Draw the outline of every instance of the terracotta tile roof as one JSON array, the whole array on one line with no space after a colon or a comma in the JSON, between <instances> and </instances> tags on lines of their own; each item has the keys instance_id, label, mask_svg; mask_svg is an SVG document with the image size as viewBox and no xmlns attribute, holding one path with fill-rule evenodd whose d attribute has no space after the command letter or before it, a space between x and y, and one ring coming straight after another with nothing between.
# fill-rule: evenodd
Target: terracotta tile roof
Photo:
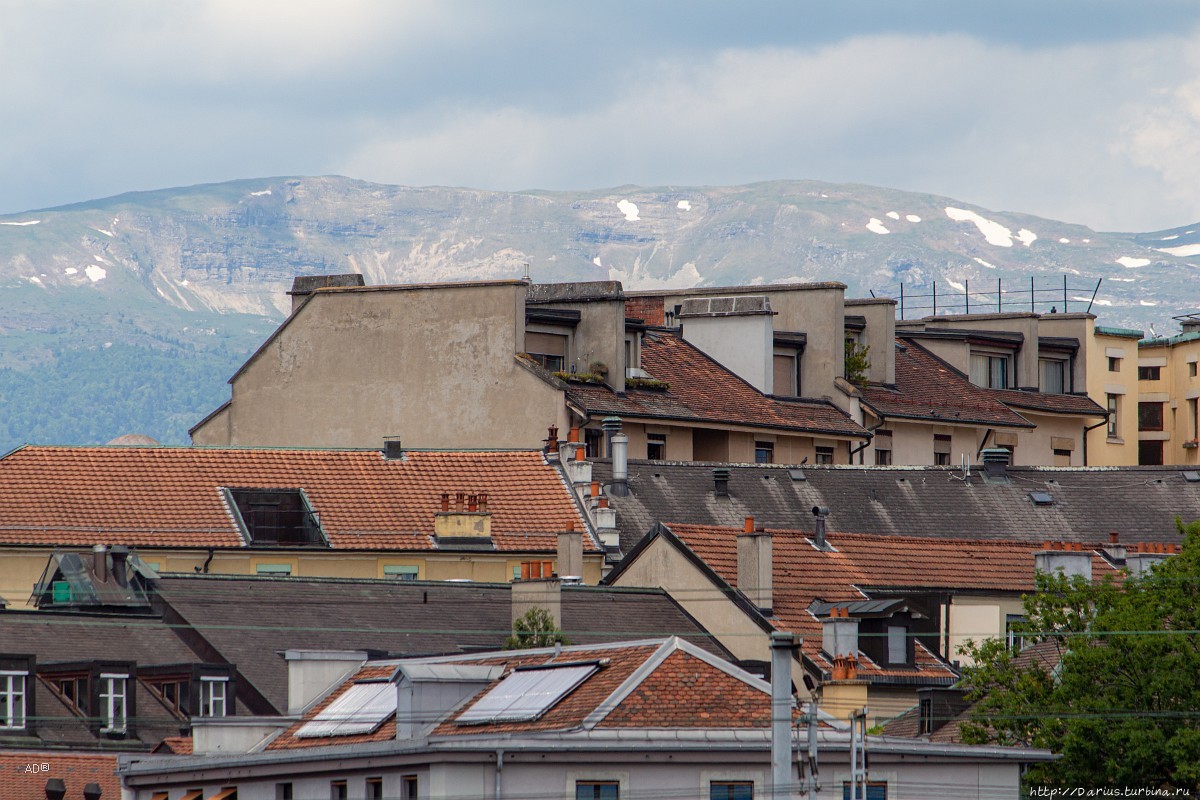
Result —
<instances>
[{"instance_id":1,"label":"terracotta tile roof","mask_svg":"<svg viewBox=\"0 0 1200 800\"><path fill-rule=\"evenodd\" d=\"M152 752L156 754L189 755L193 754L193 739L189 736L175 736L171 737L165 737L160 744L156 746Z\"/></svg>"},{"instance_id":2,"label":"terracotta tile roof","mask_svg":"<svg viewBox=\"0 0 1200 800\"><path fill-rule=\"evenodd\" d=\"M655 378L669 383L669 390L630 389L620 396L604 385L568 384L568 399L591 414L613 414L623 416L731 424L836 436L865 437L865 430L830 402L810 399L780 400L766 396L699 350L668 331L647 331L642 344L642 367Z\"/></svg>"},{"instance_id":3,"label":"terracotta tile roof","mask_svg":"<svg viewBox=\"0 0 1200 800\"><path fill-rule=\"evenodd\" d=\"M770 694L760 682L728 665L718 667L717 660L673 639L627 643L610 647L564 648L558 655L549 650L504 652L454 658L454 664L497 665L505 667L503 674L439 723L428 735L432 738L577 730L581 728L736 729L769 727L771 716ZM462 725L457 720L516 668L599 662L601 667L535 720ZM384 741L396 737L394 717L373 734L300 740L294 734L358 680L383 677L395 672L399 662L392 661L365 665L268 747L275 750L328 745L351 745L367 741Z\"/></svg>"},{"instance_id":4,"label":"terracotta tile roof","mask_svg":"<svg viewBox=\"0 0 1200 800\"><path fill-rule=\"evenodd\" d=\"M396 738L396 722L394 713L376 730L368 734L359 734L330 737L320 737L302 738L296 735L302 727L349 690L357 681L385 679L391 677L396 668L394 664L389 665L365 664L355 674L304 714L303 718L294 724L268 745L267 750L295 749L336 745L351 745L375 741L384 741Z\"/></svg>"},{"instance_id":5,"label":"terracotta tile roof","mask_svg":"<svg viewBox=\"0 0 1200 800\"><path fill-rule=\"evenodd\" d=\"M834 551L818 551L802 531L772 529L774 620L779 628L804 636L804 652L817 663L827 663L821 654L822 622L808 610L813 600L828 602L854 602L865 598L859 587L918 588L1016 592L1033 589L1034 567L1033 552L1041 547L1003 541L927 539L856 534L829 534L827 538ZM736 541L739 529L665 522L666 527L732 587L737 585ZM919 670L936 677L953 677L953 673L918 641L914 656ZM886 669L863 657L859 672L866 677L912 675L914 670ZM1093 553L1093 576L1117 575L1117 571Z\"/></svg>"},{"instance_id":6,"label":"terracotta tile roof","mask_svg":"<svg viewBox=\"0 0 1200 800\"><path fill-rule=\"evenodd\" d=\"M57 778L64 780L68 798L82 797L84 787L90 783L99 784L103 798L120 798L122 793L120 780L116 774L117 756L106 754L83 754L58 752L6 750L0 753L0 800L28 800L45 797L45 786L48 779ZM47 771L42 771L42 765L48 765Z\"/></svg>"},{"instance_id":7,"label":"terracotta tile roof","mask_svg":"<svg viewBox=\"0 0 1200 800\"><path fill-rule=\"evenodd\" d=\"M898 340L901 346L896 349L896 381L894 389L873 383L862 389L864 403L877 413L886 417L921 419L941 422L976 423L999 426L1034 427L1031 423L1007 407L995 396L995 392L975 386L960 373L911 340Z\"/></svg>"},{"instance_id":8,"label":"terracotta tile roof","mask_svg":"<svg viewBox=\"0 0 1200 800\"><path fill-rule=\"evenodd\" d=\"M1060 414L1079 415L1102 417L1106 415L1106 411L1093 400L1085 395L1071 394L1058 394L1017 390L986 390L1002 402L1013 408Z\"/></svg>"},{"instance_id":9,"label":"terracotta tile roof","mask_svg":"<svg viewBox=\"0 0 1200 800\"><path fill-rule=\"evenodd\" d=\"M494 544L501 551L554 551L557 533L573 520L576 530L586 530L575 503L557 471L539 451L409 451L403 460L387 460L376 450L313 450L140 447L48 447L24 446L0 460L0 544L89 545L99 543L152 547L240 547L244 544L221 488L303 488L334 549L433 550L431 535L442 492L488 493ZM584 549L595 552L597 545L585 536Z\"/></svg>"}]
</instances>

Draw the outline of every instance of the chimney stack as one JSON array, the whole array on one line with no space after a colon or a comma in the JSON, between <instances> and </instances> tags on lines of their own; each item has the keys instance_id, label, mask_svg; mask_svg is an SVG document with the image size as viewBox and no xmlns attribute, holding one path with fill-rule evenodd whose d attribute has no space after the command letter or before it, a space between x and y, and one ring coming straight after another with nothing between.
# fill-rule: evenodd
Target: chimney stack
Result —
<instances>
[{"instance_id":1,"label":"chimney stack","mask_svg":"<svg viewBox=\"0 0 1200 800\"><path fill-rule=\"evenodd\" d=\"M610 444L610 450L612 458L612 484L610 488L610 495L621 497L629 495L628 480L628 436L619 432L620 420L615 418L607 418L604 423L607 429L610 420L616 419L617 432L611 435Z\"/></svg>"},{"instance_id":2,"label":"chimney stack","mask_svg":"<svg viewBox=\"0 0 1200 800\"><path fill-rule=\"evenodd\" d=\"M753 518L746 518L746 530L737 536L737 587L759 610L768 615L772 614L773 604L773 572L772 539L770 534L753 528Z\"/></svg>"},{"instance_id":3,"label":"chimney stack","mask_svg":"<svg viewBox=\"0 0 1200 800\"><path fill-rule=\"evenodd\" d=\"M1060 572L1068 577L1081 576L1092 581L1092 551L1083 549L1081 543L1057 542L1043 542L1043 549L1034 553L1035 570L1049 574Z\"/></svg>"},{"instance_id":4,"label":"chimney stack","mask_svg":"<svg viewBox=\"0 0 1200 800\"><path fill-rule=\"evenodd\" d=\"M571 583L583 581L583 556L582 533L574 529L574 520L567 520L566 530L558 533L557 546L558 574L563 581Z\"/></svg>"},{"instance_id":5,"label":"chimney stack","mask_svg":"<svg viewBox=\"0 0 1200 800\"><path fill-rule=\"evenodd\" d=\"M857 659L859 647L859 619L850 616L847 608L835 607L830 609L829 616L822 620L822 648L831 659L846 658L851 657Z\"/></svg>"},{"instance_id":6,"label":"chimney stack","mask_svg":"<svg viewBox=\"0 0 1200 800\"><path fill-rule=\"evenodd\" d=\"M110 550L113 562L112 569L113 577L116 583L123 588L128 586L128 566L127 561L129 553L129 548L122 545L113 545Z\"/></svg>"},{"instance_id":7,"label":"chimney stack","mask_svg":"<svg viewBox=\"0 0 1200 800\"><path fill-rule=\"evenodd\" d=\"M108 578L107 563L107 552L105 544L98 544L93 546L92 550L93 554L93 572L96 580L102 583L107 582Z\"/></svg>"}]
</instances>

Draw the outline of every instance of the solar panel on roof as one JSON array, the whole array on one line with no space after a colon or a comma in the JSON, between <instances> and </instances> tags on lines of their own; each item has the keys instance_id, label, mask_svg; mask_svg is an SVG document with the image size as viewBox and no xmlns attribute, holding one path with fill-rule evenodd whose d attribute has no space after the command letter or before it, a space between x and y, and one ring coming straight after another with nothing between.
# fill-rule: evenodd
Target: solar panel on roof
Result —
<instances>
[{"instance_id":1,"label":"solar panel on roof","mask_svg":"<svg viewBox=\"0 0 1200 800\"><path fill-rule=\"evenodd\" d=\"M397 711L397 689L390 681L355 683L296 732L297 738L309 738L373 733L390 716Z\"/></svg>"},{"instance_id":2,"label":"solar panel on roof","mask_svg":"<svg viewBox=\"0 0 1200 800\"><path fill-rule=\"evenodd\" d=\"M549 710L600 667L597 663L590 664L520 670L515 671L490 690L458 717L459 724L480 724L504 721L527 721L536 719Z\"/></svg>"}]
</instances>

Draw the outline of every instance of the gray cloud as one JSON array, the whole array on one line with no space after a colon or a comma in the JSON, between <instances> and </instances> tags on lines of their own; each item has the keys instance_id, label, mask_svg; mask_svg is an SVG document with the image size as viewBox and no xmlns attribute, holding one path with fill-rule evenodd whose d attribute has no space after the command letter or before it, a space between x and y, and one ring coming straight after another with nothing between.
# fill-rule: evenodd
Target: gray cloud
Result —
<instances>
[{"instance_id":1,"label":"gray cloud","mask_svg":"<svg viewBox=\"0 0 1200 800\"><path fill-rule=\"evenodd\" d=\"M960 3L927 2L897 11L895 3L765 4L755 16L727 6L676 2L594 4L346 0L338 3L271 0L169 3L134 0L104 4L13 3L0 2L0 71L20 79L0 82L0 106L15 124L0 126L0 210L11 212L127 191L255 176L338 172L387 183L460 185L500 189L601 187L622 184L722 184L786 177L858 182L943 194L991 208L1024 211L1108 229L1152 229L1200 221L1200 36L1195 31L1198 9L1181 3L1107 4L1009 2L971 13Z\"/></svg>"}]
</instances>

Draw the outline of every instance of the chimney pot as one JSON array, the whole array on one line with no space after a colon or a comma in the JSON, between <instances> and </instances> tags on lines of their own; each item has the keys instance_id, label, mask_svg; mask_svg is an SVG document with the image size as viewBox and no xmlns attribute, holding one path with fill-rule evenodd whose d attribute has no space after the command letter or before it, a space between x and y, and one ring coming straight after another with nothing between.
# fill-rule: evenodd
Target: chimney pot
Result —
<instances>
[{"instance_id":1,"label":"chimney pot","mask_svg":"<svg viewBox=\"0 0 1200 800\"><path fill-rule=\"evenodd\" d=\"M478 506L477 495L473 494L469 494L467 500L467 511L473 513L478 511Z\"/></svg>"},{"instance_id":2,"label":"chimney pot","mask_svg":"<svg viewBox=\"0 0 1200 800\"><path fill-rule=\"evenodd\" d=\"M580 439L580 429L576 426L572 426L568 432L568 443L579 443Z\"/></svg>"},{"instance_id":3,"label":"chimney pot","mask_svg":"<svg viewBox=\"0 0 1200 800\"><path fill-rule=\"evenodd\" d=\"M606 509L610 507L610 502L608 496L601 496L598 500L598 508Z\"/></svg>"},{"instance_id":4,"label":"chimney pot","mask_svg":"<svg viewBox=\"0 0 1200 800\"><path fill-rule=\"evenodd\" d=\"M440 506L441 512L445 513L449 512L449 500L450 496L448 492L442 492L440 496Z\"/></svg>"},{"instance_id":5,"label":"chimney pot","mask_svg":"<svg viewBox=\"0 0 1200 800\"><path fill-rule=\"evenodd\" d=\"M489 496L487 493L481 493L477 495L478 510L482 513L487 513L487 508Z\"/></svg>"},{"instance_id":6,"label":"chimney pot","mask_svg":"<svg viewBox=\"0 0 1200 800\"><path fill-rule=\"evenodd\" d=\"M1116 531L1112 531L1109 535L1111 544L1119 544L1119 533Z\"/></svg>"},{"instance_id":7,"label":"chimney pot","mask_svg":"<svg viewBox=\"0 0 1200 800\"><path fill-rule=\"evenodd\" d=\"M465 492L456 492L455 497L455 505L454 510L459 513L463 512L466 494Z\"/></svg>"},{"instance_id":8,"label":"chimney pot","mask_svg":"<svg viewBox=\"0 0 1200 800\"><path fill-rule=\"evenodd\" d=\"M755 522L753 516L745 516L744 531L748 533L755 531Z\"/></svg>"},{"instance_id":9,"label":"chimney pot","mask_svg":"<svg viewBox=\"0 0 1200 800\"><path fill-rule=\"evenodd\" d=\"M530 561L521 562L521 579L527 581L531 579L532 575L532 565Z\"/></svg>"},{"instance_id":10,"label":"chimney pot","mask_svg":"<svg viewBox=\"0 0 1200 800\"><path fill-rule=\"evenodd\" d=\"M554 561L546 560L542 562L542 573L543 577L550 577L554 575Z\"/></svg>"},{"instance_id":11,"label":"chimney pot","mask_svg":"<svg viewBox=\"0 0 1200 800\"><path fill-rule=\"evenodd\" d=\"M586 448L580 447L575 449L575 461L580 462L585 461L586 457Z\"/></svg>"},{"instance_id":12,"label":"chimney pot","mask_svg":"<svg viewBox=\"0 0 1200 800\"><path fill-rule=\"evenodd\" d=\"M594 481L591 483L590 492L592 497L598 497L600 493L600 481Z\"/></svg>"}]
</instances>

